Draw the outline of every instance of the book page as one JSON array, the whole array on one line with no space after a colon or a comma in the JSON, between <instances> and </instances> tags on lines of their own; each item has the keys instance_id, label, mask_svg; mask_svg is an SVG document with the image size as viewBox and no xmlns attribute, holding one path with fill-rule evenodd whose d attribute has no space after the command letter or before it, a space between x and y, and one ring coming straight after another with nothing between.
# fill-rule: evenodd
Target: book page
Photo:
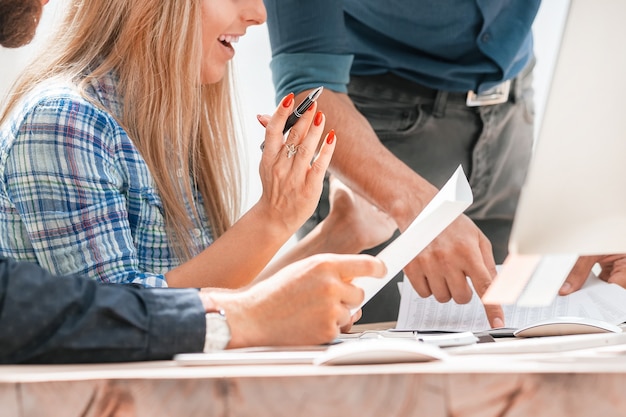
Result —
<instances>
[{"instance_id":1,"label":"book page","mask_svg":"<svg viewBox=\"0 0 626 417\"><path fill-rule=\"evenodd\" d=\"M537 321L557 316L573 316L603 320L613 324L620 324L626 321L626 290L616 284L609 284L591 274L584 287L568 296L557 296L550 305L543 307L521 307L514 305L504 305L505 327L518 328ZM432 296L425 298L419 297L406 277L402 285L401 301L396 329L407 330L417 330L482 331L490 328L483 306L479 298L475 293L468 304L461 305L454 302L440 303Z\"/></svg>"}]
</instances>

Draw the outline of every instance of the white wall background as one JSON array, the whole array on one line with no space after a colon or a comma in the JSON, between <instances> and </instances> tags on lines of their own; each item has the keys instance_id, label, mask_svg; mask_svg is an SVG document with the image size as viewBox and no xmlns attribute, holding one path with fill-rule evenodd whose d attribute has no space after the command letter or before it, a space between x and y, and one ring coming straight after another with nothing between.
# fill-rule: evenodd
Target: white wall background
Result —
<instances>
[{"instance_id":1,"label":"white wall background","mask_svg":"<svg viewBox=\"0 0 626 417\"><path fill-rule=\"evenodd\" d=\"M263 139L263 130L256 119L256 114L263 113L271 114L274 109L274 94L269 65L271 55L266 25L252 27L236 46L237 53L234 61L237 79L237 93L240 111L240 119L243 131L245 177L247 181L246 187L245 206L248 207L255 203L261 194L261 188L258 176L258 164L261 155L259 145ZM555 56L558 47L569 0L544 0L534 26L535 40L535 50L537 57L535 76L537 127L540 123L547 94ZM4 96L17 75L41 46L67 4L67 0L55 0L47 5L36 37L30 45L16 50L0 49L0 96Z\"/></svg>"}]
</instances>

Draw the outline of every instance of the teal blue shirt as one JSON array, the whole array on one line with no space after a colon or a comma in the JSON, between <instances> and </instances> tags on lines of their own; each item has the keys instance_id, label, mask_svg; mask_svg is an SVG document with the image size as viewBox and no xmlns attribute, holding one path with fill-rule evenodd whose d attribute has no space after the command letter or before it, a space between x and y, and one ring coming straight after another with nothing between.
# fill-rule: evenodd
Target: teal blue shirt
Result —
<instances>
[{"instance_id":1,"label":"teal blue shirt","mask_svg":"<svg viewBox=\"0 0 626 417\"><path fill-rule=\"evenodd\" d=\"M271 63L275 87L279 98L291 91L297 92L320 85L341 92L346 92L350 75L375 75L390 72L431 88L453 91L481 91L517 75L529 61L533 52L532 25L540 4L540 0L324 0L304 2L296 0L265 0L268 13L268 25L273 57Z\"/></svg>"}]
</instances>

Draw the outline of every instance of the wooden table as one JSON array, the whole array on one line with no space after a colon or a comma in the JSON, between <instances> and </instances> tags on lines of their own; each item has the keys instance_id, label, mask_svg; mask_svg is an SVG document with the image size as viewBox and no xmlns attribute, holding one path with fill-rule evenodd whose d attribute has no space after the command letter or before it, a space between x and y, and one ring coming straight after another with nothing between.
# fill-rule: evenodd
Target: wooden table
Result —
<instances>
[{"instance_id":1,"label":"wooden table","mask_svg":"<svg viewBox=\"0 0 626 417\"><path fill-rule=\"evenodd\" d=\"M0 366L0 416L61 416L65 417L118 416L318 416L326 417L339 416L482 416L626 416L626 357L586 359L558 358L546 359L536 355L514 360L506 355L454 357L452 361L408 364L353 366L276 365L179 367L173 362L55 366Z\"/></svg>"}]
</instances>

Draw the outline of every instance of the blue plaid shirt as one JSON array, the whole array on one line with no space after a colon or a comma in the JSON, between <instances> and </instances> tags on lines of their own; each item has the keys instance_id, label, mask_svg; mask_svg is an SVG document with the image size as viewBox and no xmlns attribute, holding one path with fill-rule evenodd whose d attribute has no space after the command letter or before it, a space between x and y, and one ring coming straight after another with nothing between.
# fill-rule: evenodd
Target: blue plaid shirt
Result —
<instances>
[{"instance_id":1,"label":"blue plaid shirt","mask_svg":"<svg viewBox=\"0 0 626 417\"><path fill-rule=\"evenodd\" d=\"M165 273L179 264L167 237L161 201L148 167L131 140L112 115L121 115L123 102L116 92L116 77L110 74L90 84L87 94L107 111L86 101L71 83L52 82L42 85L27 97L0 129L0 256L37 263L55 275L64 275L76 273L109 283L136 283L150 287L166 287ZM201 226L192 232L199 251L212 243L213 237L201 204L197 200L196 205L203 219Z\"/></svg>"}]
</instances>

